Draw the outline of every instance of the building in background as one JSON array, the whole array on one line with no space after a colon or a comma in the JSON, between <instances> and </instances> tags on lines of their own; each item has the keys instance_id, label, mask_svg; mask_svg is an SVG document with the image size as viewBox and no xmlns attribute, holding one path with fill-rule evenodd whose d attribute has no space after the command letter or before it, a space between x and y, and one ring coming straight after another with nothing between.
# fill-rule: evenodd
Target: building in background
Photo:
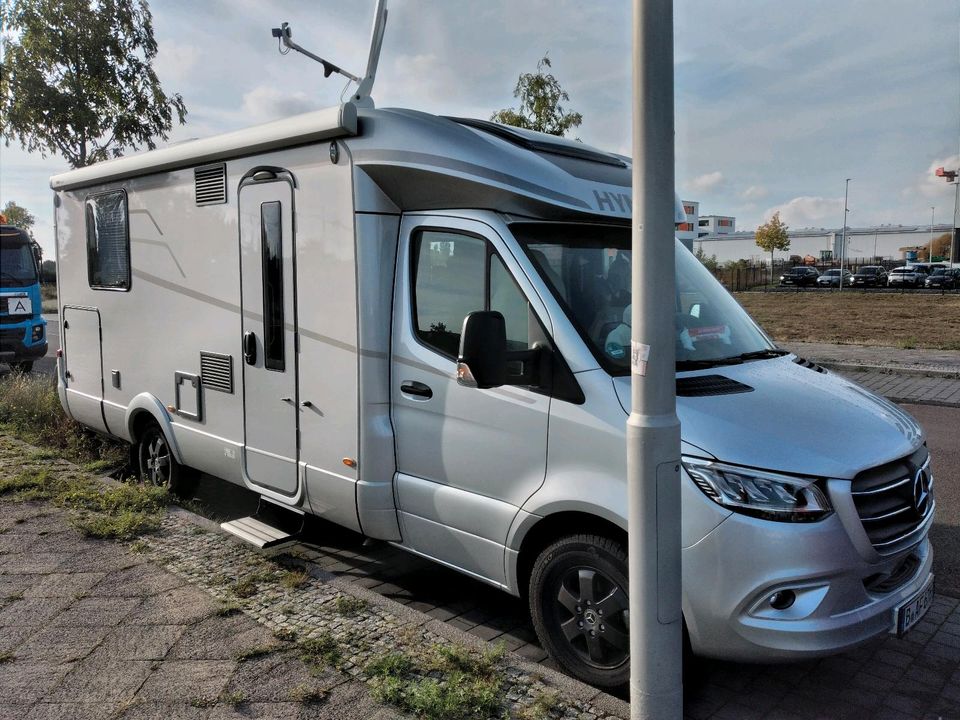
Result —
<instances>
[{"instance_id":1,"label":"building in background","mask_svg":"<svg viewBox=\"0 0 960 720\"><path fill-rule=\"evenodd\" d=\"M953 231L952 224L934 225L932 234L930 225L909 226L893 225L859 228L847 228L845 259L855 263L868 263L875 259L896 260L906 260L902 248L928 245L932 239ZM743 231L725 234L717 233L698 237L693 250L701 250L707 256L715 256L719 262L747 260L757 264L770 264L770 254L761 250L756 244L754 231ZM774 252L774 261L786 261L792 256L812 256L818 261L840 260L842 235L840 229L806 228L788 231L791 242L789 250Z\"/></svg>"},{"instance_id":2,"label":"building in background","mask_svg":"<svg viewBox=\"0 0 960 720\"><path fill-rule=\"evenodd\" d=\"M699 211L699 201L682 200L685 216L685 221L681 223L676 223L676 235L687 248L688 250L693 251L693 241L697 239L698 235Z\"/></svg>"},{"instance_id":3,"label":"building in background","mask_svg":"<svg viewBox=\"0 0 960 720\"><path fill-rule=\"evenodd\" d=\"M710 215L699 217L698 226L698 238L707 235L713 236L728 235L736 232L735 217L730 216Z\"/></svg>"}]
</instances>

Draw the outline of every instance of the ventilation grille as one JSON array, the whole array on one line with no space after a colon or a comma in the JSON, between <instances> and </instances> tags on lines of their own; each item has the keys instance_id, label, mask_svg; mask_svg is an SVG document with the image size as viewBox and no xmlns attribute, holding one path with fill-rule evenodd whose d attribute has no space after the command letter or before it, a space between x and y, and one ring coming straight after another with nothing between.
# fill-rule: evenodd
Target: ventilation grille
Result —
<instances>
[{"instance_id":1,"label":"ventilation grille","mask_svg":"<svg viewBox=\"0 0 960 720\"><path fill-rule=\"evenodd\" d=\"M827 373L827 370L821 366L813 362L801 357L796 357L793 362L801 366L815 371L819 373Z\"/></svg>"},{"instance_id":2,"label":"ventilation grille","mask_svg":"<svg viewBox=\"0 0 960 720\"><path fill-rule=\"evenodd\" d=\"M726 377L718 375L706 375L693 377L679 378L676 382L676 395L683 397L693 397L712 396L752 392L754 388Z\"/></svg>"},{"instance_id":3,"label":"ventilation grille","mask_svg":"<svg viewBox=\"0 0 960 720\"><path fill-rule=\"evenodd\" d=\"M200 206L226 203L226 181L225 164L219 164L195 169L195 195L196 205Z\"/></svg>"},{"instance_id":4,"label":"ventilation grille","mask_svg":"<svg viewBox=\"0 0 960 720\"><path fill-rule=\"evenodd\" d=\"M202 385L209 389L232 394L234 392L233 379L232 356L212 353L201 352L201 371Z\"/></svg>"}]
</instances>

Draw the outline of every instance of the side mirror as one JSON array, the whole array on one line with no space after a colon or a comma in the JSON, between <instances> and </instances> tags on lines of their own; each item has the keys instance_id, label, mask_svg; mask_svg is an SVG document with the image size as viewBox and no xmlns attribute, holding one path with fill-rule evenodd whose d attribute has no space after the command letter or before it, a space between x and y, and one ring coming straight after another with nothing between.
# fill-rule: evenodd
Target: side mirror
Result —
<instances>
[{"instance_id":1,"label":"side mirror","mask_svg":"<svg viewBox=\"0 0 960 720\"><path fill-rule=\"evenodd\" d=\"M505 319L499 311L477 311L471 313L465 318L462 329L457 369L457 381L461 385L483 389L502 386L506 383L507 377Z\"/></svg>"}]
</instances>

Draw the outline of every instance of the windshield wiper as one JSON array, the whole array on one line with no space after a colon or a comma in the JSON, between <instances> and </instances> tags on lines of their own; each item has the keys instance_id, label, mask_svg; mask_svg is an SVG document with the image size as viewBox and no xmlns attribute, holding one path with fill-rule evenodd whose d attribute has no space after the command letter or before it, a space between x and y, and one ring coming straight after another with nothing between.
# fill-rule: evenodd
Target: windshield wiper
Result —
<instances>
[{"instance_id":1,"label":"windshield wiper","mask_svg":"<svg viewBox=\"0 0 960 720\"><path fill-rule=\"evenodd\" d=\"M790 351L779 348L773 348L743 353L738 356L741 360L746 361L760 359L765 359L779 357L789 354Z\"/></svg>"}]
</instances>

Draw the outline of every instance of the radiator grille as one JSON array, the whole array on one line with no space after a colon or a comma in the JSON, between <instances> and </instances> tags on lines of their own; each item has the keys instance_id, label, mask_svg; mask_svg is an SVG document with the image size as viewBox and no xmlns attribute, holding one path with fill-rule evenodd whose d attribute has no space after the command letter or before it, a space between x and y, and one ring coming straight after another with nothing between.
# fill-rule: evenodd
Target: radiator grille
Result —
<instances>
[{"instance_id":1,"label":"radiator grille","mask_svg":"<svg viewBox=\"0 0 960 720\"><path fill-rule=\"evenodd\" d=\"M234 390L233 379L232 356L213 353L201 352L201 380L204 387L209 389L232 394Z\"/></svg>"},{"instance_id":2,"label":"radiator grille","mask_svg":"<svg viewBox=\"0 0 960 720\"><path fill-rule=\"evenodd\" d=\"M924 446L913 454L896 461L862 472L852 482L851 493L860 518L867 535L874 548L882 555L890 555L908 548L920 538L923 530L929 523L934 511L933 476L930 471L929 454Z\"/></svg>"},{"instance_id":3,"label":"radiator grille","mask_svg":"<svg viewBox=\"0 0 960 720\"><path fill-rule=\"evenodd\" d=\"M195 198L197 206L227 203L225 163L211 166L207 166L195 169Z\"/></svg>"}]
</instances>

